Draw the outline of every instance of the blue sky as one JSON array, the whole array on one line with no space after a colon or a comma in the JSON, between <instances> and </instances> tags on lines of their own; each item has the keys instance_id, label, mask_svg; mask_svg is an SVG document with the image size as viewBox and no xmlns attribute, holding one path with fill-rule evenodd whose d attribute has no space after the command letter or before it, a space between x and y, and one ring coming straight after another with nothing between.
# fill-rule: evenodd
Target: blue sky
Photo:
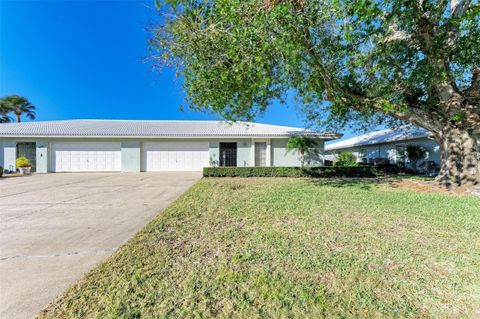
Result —
<instances>
[{"instance_id":1,"label":"blue sky","mask_svg":"<svg viewBox=\"0 0 480 319\"><path fill-rule=\"evenodd\" d=\"M169 69L160 74L152 72L149 64L143 61L148 54L147 42L149 35L145 29L156 17L152 0L126 1L10 1L0 0L0 96L15 94L27 97L37 108L37 121L86 118L107 119L183 119L187 120L218 119L215 115L187 110L182 112L179 107L185 104L179 81ZM273 104L265 114L257 118L257 122L304 127L303 117L297 113L294 106Z\"/></svg>"}]
</instances>

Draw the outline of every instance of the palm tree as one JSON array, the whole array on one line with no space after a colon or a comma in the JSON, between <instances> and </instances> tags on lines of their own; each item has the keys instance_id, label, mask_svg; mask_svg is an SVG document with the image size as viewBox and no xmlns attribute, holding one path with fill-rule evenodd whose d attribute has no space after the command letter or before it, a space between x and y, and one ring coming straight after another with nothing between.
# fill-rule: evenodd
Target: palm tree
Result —
<instances>
[{"instance_id":1,"label":"palm tree","mask_svg":"<svg viewBox=\"0 0 480 319\"><path fill-rule=\"evenodd\" d=\"M300 154L301 166L304 167L305 155L318 155L317 141L307 136L298 135L289 138L287 145L287 153L294 150L298 150L299 154Z\"/></svg>"},{"instance_id":2,"label":"palm tree","mask_svg":"<svg viewBox=\"0 0 480 319\"><path fill-rule=\"evenodd\" d=\"M26 98L16 95L10 95L12 96L7 96L1 99L0 100L0 107L3 113L6 109L6 112L4 117L2 114L2 118L8 117L6 113L13 112L16 116L17 122L21 122L21 118L22 114L33 120L35 117L35 106L29 102Z\"/></svg>"},{"instance_id":3,"label":"palm tree","mask_svg":"<svg viewBox=\"0 0 480 319\"><path fill-rule=\"evenodd\" d=\"M12 119L8 114L10 111L10 109L2 104L0 104L0 123L7 123L12 121Z\"/></svg>"}]
</instances>

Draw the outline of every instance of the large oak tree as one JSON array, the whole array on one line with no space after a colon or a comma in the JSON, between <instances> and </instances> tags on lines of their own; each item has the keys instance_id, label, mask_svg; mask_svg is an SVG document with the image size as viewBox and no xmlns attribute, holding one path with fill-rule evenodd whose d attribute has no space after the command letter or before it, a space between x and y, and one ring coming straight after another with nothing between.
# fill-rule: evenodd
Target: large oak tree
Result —
<instances>
[{"instance_id":1,"label":"large oak tree","mask_svg":"<svg viewBox=\"0 0 480 319\"><path fill-rule=\"evenodd\" d=\"M154 28L152 43L155 52L153 57L157 66L173 65L183 77L188 101L194 108L213 111L228 119L248 119L264 111L273 100L285 99L287 95L294 94L299 98L309 119L316 120L327 117L327 121L341 124L362 120L369 123L404 121L430 130L441 149L442 164L439 180L450 186L480 183L479 150L480 128L480 8L477 1L461 0L236 0L166 0L157 4L161 16L160 21Z\"/></svg>"}]
</instances>

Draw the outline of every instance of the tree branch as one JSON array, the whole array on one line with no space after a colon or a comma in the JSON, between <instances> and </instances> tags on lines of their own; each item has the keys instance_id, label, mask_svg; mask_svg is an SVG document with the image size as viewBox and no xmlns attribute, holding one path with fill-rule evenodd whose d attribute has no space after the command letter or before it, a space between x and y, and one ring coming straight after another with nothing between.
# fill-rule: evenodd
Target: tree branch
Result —
<instances>
[{"instance_id":1,"label":"tree branch","mask_svg":"<svg viewBox=\"0 0 480 319\"><path fill-rule=\"evenodd\" d=\"M461 17L467 10L471 2L471 0L451 0L450 11L452 17Z\"/></svg>"},{"instance_id":2,"label":"tree branch","mask_svg":"<svg viewBox=\"0 0 480 319\"><path fill-rule=\"evenodd\" d=\"M389 27L389 31L391 31L391 34L385 37L382 42L384 43L388 43L396 41L404 41L418 48L418 44L415 43L415 41L412 41L413 39L412 35L403 30L399 30L398 26L396 23L392 23Z\"/></svg>"},{"instance_id":3,"label":"tree branch","mask_svg":"<svg viewBox=\"0 0 480 319\"><path fill-rule=\"evenodd\" d=\"M475 66L472 72L472 77L470 86L464 91L465 96L470 97L475 97L480 98L480 67L476 67Z\"/></svg>"},{"instance_id":4,"label":"tree branch","mask_svg":"<svg viewBox=\"0 0 480 319\"><path fill-rule=\"evenodd\" d=\"M381 97L370 98L366 96L366 94L352 90L352 89L342 85L330 76L334 73L328 71L328 69L322 62L320 57L314 47L310 32L308 28L304 28L304 44L307 51L310 55L317 70L322 79L327 91L341 93L344 97L341 98L343 103L348 105L354 109L361 111L363 106L367 106L377 111L401 120L403 120L424 128L430 131L437 131L442 127L430 117L428 113L419 108L409 107L404 112L397 109L392 109L387 112L383 106L382 108L382 102L390 103L390 102Z\"/></svg>"}]
</instances>

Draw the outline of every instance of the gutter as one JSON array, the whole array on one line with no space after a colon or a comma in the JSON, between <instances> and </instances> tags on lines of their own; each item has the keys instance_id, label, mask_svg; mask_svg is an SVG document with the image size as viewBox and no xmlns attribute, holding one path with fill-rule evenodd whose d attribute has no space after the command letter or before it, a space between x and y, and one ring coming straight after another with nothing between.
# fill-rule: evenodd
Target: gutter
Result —
<instances>
[{"instance_id":1,"label":"gutter","mask_svg":"<svg viewBox=\"0 0 480 319\"><path fill-rule=\"evenodd\" d=\"M0 133L0 138L76 138L98 138L121 139L177 139L190 138L197 139L220 138L232 139L239 138L288 138L293 136L296 134L286 135L204 135L206 136L177 135L173 136L169 135L154 136L128 135L124 136L110 135L31 135L27 134L23 135L1 135ZM340 138L343 134L328 134L322 135L308 134L307 136L320 139L327 140L331 140Z\"/></svg>"},{"instance_id":2,"label":"gutter","mask_svg":"<svg viewBox=\"0 0 480 319\"><path fill-rule=\"evenodd\" d=\"M417 139L426 138L434 140L433 135L434 134L429 133L429 134L422 136L418 136L410 138L395 140L379 142L375 143L363 144L357 144L328 149L327 148L328 144L325 148L325 151L333 151L346 149L356 147L365 147L375 145L381 145L391 143L406 141L409 141Z\"/></svg>"}]
</instances>

